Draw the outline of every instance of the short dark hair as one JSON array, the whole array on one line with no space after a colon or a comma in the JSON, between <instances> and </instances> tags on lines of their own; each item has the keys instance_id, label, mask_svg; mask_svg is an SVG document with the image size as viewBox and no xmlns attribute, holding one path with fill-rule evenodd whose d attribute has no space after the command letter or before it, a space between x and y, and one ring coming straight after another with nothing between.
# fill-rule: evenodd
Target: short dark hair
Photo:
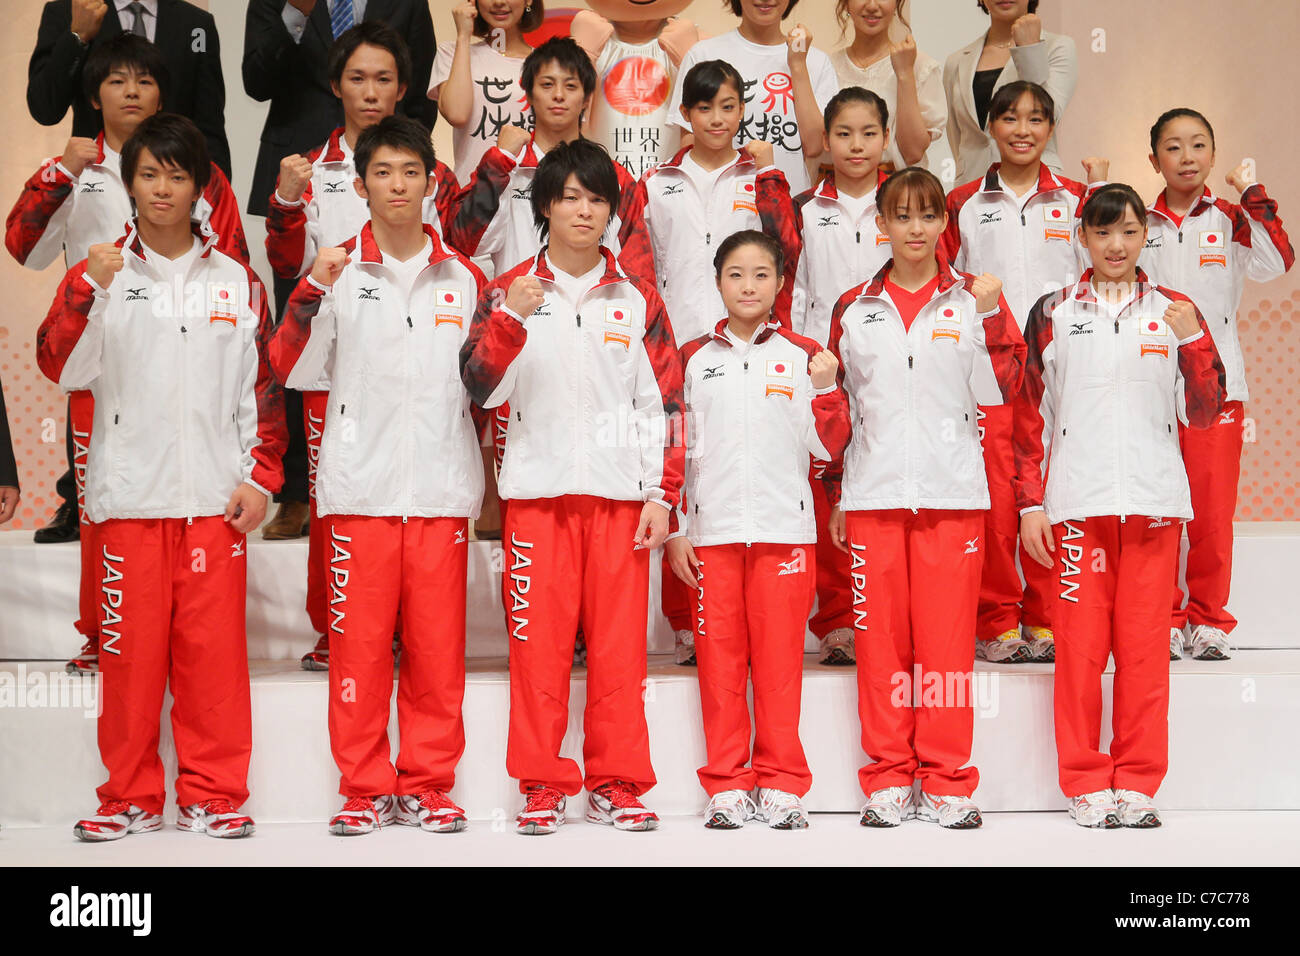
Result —
<instances>
[{"instance_id":1,"label":"short dark hair","mask_svg":"<svg viewBox=\"0 0 1300 956\"><path fill-rule=\"evenodd\" d=\"M412 71L411 58L408 47L400 35L384 21L370 20L355 25L339 36L332 45L329 52L328 69L329 78L332 84L340 84L347 63L360 46L367 45L387 50L393 57L396 63L399 85L409 86Z\"/></svg>"},{"instance_id":2,"label":"short dark hair","mask_svg":"<svg viewBox=\"0 0 1300 956\"><path fill-rule=\"evenodd\" d=\"M1024 80L1017 80L998 89L991 98L985 126L991 129L993 121L1012 109L1022 96L1029 95L1033 100L1037 108L1045 114L1050 125L1055 126L1055 104L1050 94L1039 84Z\"/></svg>"},{"instance_id":3,"label":"short dark hair","mask_svg":"<svg viewBox=\"0 0 1300 956\"><path fill-rule=\"evenodd\" d=\"M728 257L739 248L749 245L757 246L769 255L774 263L776 274L781 276L785 262L785 255L782 246L776 239L764 232L757 230L741 230L726 237L716 251L713 262L716 278L720 279L723 268Z\"/></svg>"},{"instance_id":4,"label":"short dark hair","mask_svg":"<svg viewBox=\"0 0 1300 956\"><path fill-rule=\"evenodd\" d=\"M543 0L532 0L525 7L519 22L520 33L527 33L537 29L542 23L545 17L545 12ZM477 9L473 25L473 34L481 38L487 38L493 29Z\"/></svg>"},{"instance_id":5,"label":"short dark hair","mask_svg":"<svg viewBox=\"0 0 1300 956\"><path fill-rule=\"evenodd\" d=\"M122 181L128 188L132 185L141 154L146 148L160 163L184 169L192 178L199 193L205 188L211 177L212 165L204 136L190 119L176 114L159 112L143 120L123 146L121 153L120 166Z\"/></svg>"},{"instance_id":6,"label":"short dark hair","mask_svg":"<svg viewBox=\"0 0 1300 956\"><path fill-rule=\"evenodd\" d=\"M590 57L570 36L557 36L549 39L534 49L525 60L521 69L520 83L526 95L531 99L537 75L545 65L554 62L562 69L578 76L584 90L584 97L590 97L595 91L598 79Z\"/></svg>"},{"instance_id":7,"label":"short dark hair","mask_svg":"<svg viewBox=\"0 0 1300 956\"><path fill-rule=\"evenodd\" d=\"M1162 114L1151 128L1150 133L1150 145L1152 154L1156 153L1159 139L1163 132L1164 127L1177 118L1185 117L1194 119L1203 125L1210 137L1212 150L1214 146L1214 133L1211 125L1207 118L1200 112L1189 108L1174 108Z\"/></svg>"},{"instance_id":8,"label":"short dark hair","mask_svg":"<svg viewBox=\"0 0 1300 956\"><path fill-rule=\"evenodd\" d=\"M859 86L848 86L836 93L827 104L823 116L825 129L828 133L840 111L852 104L857 103L874 107L877 113L882 131L888 127L889 111L886 101L874 92Z\"/></svg>"},{"instance_id":9,"label":"short dark hair","mask_svg":"<svg viewBox=\"0 0 1300 956\"><path fill-rule=\"evenodd\" d=\"M1093 192L1086 200L1080 213L1081 225L1093 228L1112 225L1124 219L1126 209L1132 209L1139 221L1145 224L1147 213L1146 208L1137 192L1129 185L1122 183L1109 183Z\"/></svg>"},{"instance_id":10,"label":"short dark hair","mask_svg":"<svg viewBox=\"0 0 1300 956\"><path fill-rule=\"evenodd\" d=\"M620 206L621 186L613 162L604 148L590 140L580 139L560 145L548 151L538 164L533 179L531 203L535 223L544 242L549 234L549 211L553 203L562 198L568 177L574 174L585 189L603 198L609 203L611 222Z\"/></svg>"},{"instance_id":11,"label":"short dark hair","mask_svg":"<svg viewBox=\"0 0 1300 956\"><path fill-rule=\"evenodd\" d=\"M1035 13L1039 5L1039 0L1029 0L1027 13ZM989 11L984 1L985 0L977 0L977 5L984 13L989 14Z\"/></svg>"},{"instance_id":12,"label":"short dark hair","mask_svg":"<svg viewBox=\"0 0 1300 956\"><path fill-rule=\"evenodd\" d=\"M738 97L743 98L744 85L739 73L730 63L719 59L701 61L692 66L684 78L682 88L681 105L688 110L700 104L712 101L718 94L723 85L729 83L734 87Z\"/></svg>"},{"instance_id":13,"label":"short dark hair","mask_svg":"<svg viewBox=\"0 0 1300 956\"><path fill-rule=\"evenodd\" d=\"M729 7L734 16L738 17L742 17L743 11L741 0L723 0L723 7ZM786 19L800 0L789 0L789 4L782 16L782 20Z\"/></svg>"},{"instance_id":14,"label":"short dark hair","mask_svg":"<svg viewBox=\"0 0 1300 956\"><path fill-rule=\"evenodd\" d=\"M877 208L882 216L889 217L893 207L888 205L888 198L901 190L909 205L918 203L920 210L931 209L937 214L941 215L946 211L945 194L942 184L934 174L921 167L911 166L892 173L878 188L876 194Z\"/></svg>"},{"instance_id":15,"label":"short dark hair","mask_svg":"<svg viewBox=\"0 0 1300 956\"><path fill-rule=\"evenodd\" d=\"M167 94L170 83L170 73L160 49L145 38L129 33L119 33L95 45L88 55L82 70L83 91L87 101L98 102L100 88L114 70L126 69L138 75L150 75L158 85L160 97L160 109L167 104Z\"/></svg>"},{"instance_id":16,"label":"short dark hair","mask_svg":"<svg viewBox=\"0 0 1300 956\"><path fill-rule=\"evenodd\" d=\"M419 157L424 167L426 176L432 174L436 159L429 132L423 124L411 118L398 115L390 115L359 133L353 155L356 174L364 181L367 169L376 151L382 147L408 151Z\"/></svg>"}]
</instances>

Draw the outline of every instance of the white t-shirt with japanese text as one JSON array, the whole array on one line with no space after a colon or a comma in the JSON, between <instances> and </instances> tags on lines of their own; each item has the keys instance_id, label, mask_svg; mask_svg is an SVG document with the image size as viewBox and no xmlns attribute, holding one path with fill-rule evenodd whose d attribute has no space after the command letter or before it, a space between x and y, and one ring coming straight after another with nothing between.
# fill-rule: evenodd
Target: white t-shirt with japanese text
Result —
<instances>
[{"instance_id":1,"label":"white t-shirt with japanese text","mask_svg":"<svg viewBox=\"0 0 1300 956\"><path fill-rule=\"evenodd\" d=\"M453 130L454 172L461 185L467 184L485 152L496 144L499 133L506 125L514 125L530 131L533 127L533 116L519 81L524 60L499 54L488 42L475 38L470 45L470 70L474 86L473 95L474 101L469 123ZM430 77L429 98L436 100L438 89L450 75L456 44L454 40L439 44Z\"/></svg>"}]
</instances>

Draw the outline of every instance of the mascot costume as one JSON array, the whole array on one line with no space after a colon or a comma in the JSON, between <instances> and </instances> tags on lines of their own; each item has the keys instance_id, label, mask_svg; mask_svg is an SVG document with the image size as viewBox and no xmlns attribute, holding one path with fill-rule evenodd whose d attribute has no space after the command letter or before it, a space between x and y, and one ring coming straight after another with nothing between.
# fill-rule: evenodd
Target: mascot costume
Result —
<instances>
[{"instance_id":1,"label":"mascot costume","mask_svg":"<svg viewBox=\"0 0 1300 956\"><path fill-rule=\"evenodd\" d=\"M575 14L570 33L592 58L599 79L587 135L606 147L612 157L636 179L652 166L672 158L680 137L676 127L670 125L667 110L678 67L684 55L700 37L692 21L676 16L690 5L690 0L587 0L592 10Z\"/></svg>"}]
</instances>

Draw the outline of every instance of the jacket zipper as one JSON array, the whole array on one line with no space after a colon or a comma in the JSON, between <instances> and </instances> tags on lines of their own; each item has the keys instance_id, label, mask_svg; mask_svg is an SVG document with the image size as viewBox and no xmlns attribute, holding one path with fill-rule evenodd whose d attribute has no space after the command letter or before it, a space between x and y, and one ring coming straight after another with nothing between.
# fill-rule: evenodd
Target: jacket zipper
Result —
<instances>
[{"instance_id":1,"label":"jacket zipper","mask_svg":"<svg viewBox=\"0 0 1300 956\"><path fill-rule=\"evenodd\" d=\"M744 513L745 542L747 548L752 546L753 537L751 531L749 508L749 503L752 498L749 455L742 453L745 480ZM750 390L748 383L749 360L747 356L743 361L742 388L743 427L742 434L747 446L750 438L750 416L749 412Z\"/></svg>"},{"instance_id":2,"label":"jacket zipper","mask_svg":"<svg viewBox=\"0 0 1300 956\"><path fill-rule=\"evenodd\" d=\"M1114 383L1113 398L1117 434L1116 449L1116 485L1118 512L1122 524L1126 521L1127 507L1124 468L1124 432L1122 420L1122 404L1120 374L1123 355L1119 314L1114 321L1116 337L1112 363Z\"/></svg>"}]
</instances>

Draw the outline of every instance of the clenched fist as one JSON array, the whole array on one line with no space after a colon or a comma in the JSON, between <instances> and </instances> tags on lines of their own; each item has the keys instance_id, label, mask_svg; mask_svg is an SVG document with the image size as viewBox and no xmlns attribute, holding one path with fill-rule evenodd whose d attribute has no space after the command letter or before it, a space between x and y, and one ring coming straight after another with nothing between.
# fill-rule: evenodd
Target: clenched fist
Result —
<instances>
[{"instance_id":1,"label":"clenched fist","mask_svg":"<svg viewBox=\"0 0 1300 956\"><path fill-rule=\"evenodd\" d=\"M1011 30L1014 45L1023 47L1040 42L1042 34L1042 22L1038 15L1030 13L1020 17L1013 23Z\"/></svg>"},{"instance_id":2,"label":"clenched fist","mask_svg":"<svg viewBox=\"0 0 1300 956\"><path fill-rule=\"evenodd\" d=\"M108 7L104 0L71 0L71 18L70 31L76 34L82 42L88 44L99 32ZM130 30L131 24L124 24L124 29Z\"/></svg>"},{"instance_id":3,"label":"clenched fist","mask_svg":"<svg viewBox=\"0 0 1300 956\"><path fill-rule=\"evenodd\" d=\"M1164 320L1179 340L1185 339L1195 334L1200 329L1196 307L1190 302L1185 300L1173 301L1167 308L1163 316Z\"/></svg>"},{"instance_id":4,"label":"clenched fist","mask_svg":"<svg viewBox=\"0 0 1300 956\"><path fill-rule=\"evenodd\" d=\"M463 38L467 40L473 35L474 21L478 14L477 3L472 0L464 0L451 9L456 28L458 38Z\"/></svg>"},{"instance_id":5,"label":"clenched fist","mask_svg":"<svg viewBox=\"0 0 1300 956\"><path fill-rule=\"evenodd\" d=\"M497 147L504 153L512 157L516 156L528 143L531 139L531 134L526 130L514 125L505 125L498 134Z\"/></svg>"},{"instance_id":6,"label":"clenched fist","mask_svg":"<svg viewBox=\"0 0 1300 956\"><path fill-rule=\"evenodd\" d=\"M833 386L836 380L839 364L833 353L828 350L824 349L813 355L809 362L809 370L812 386L819 390Z\"/></svg>"},{"instance_id":7,"label":"clenched fist","mask_svg":"<svg viewBox=\"0 0 1300 956\"><path fill-rule=\"evenodd\" d=\"M761 170L774 165L774 152L772 144L762 140L754 140L745 144L743 148L753 159L757 168Z\"/></svg>"},{"instance_id":8,"label":"clenched fist","mask_svg":"<svg viewBox=\"0 0 1300 956\"><path fill-rule=\"evenodd\" d=\"M890 44L889 53L891 64L896 77L911 75L914 71L917 54L917 47L913 36L909 33L899 42Z\"/></svg>"},{"instance_id":9,"label":"clenched fist","mask_svg":"<svg viewBox=\"0 0 1300 956\"><path fill-rule=\"evenodd\" d=\"M94 139L73 136L68 141L60 158L60 162L73 177L79 177L87 165L95 161L99 154L99 147Z\"/></svg>"},{"instance_id":10,"label":"clenched fist","mask_svg":"<svg viewBox=\"0 0 1300 956\"><path fill-rule=\"evenodd\" d=\"M980 313L990 312L998 308L1002 290L1002 283L997 277L988 273L983 273L975 278L971 287L971 292L976 299L976 306Z\"/></svg>"},{"instance_id":11,"label":"clenched fist","mask_svg":"<svg viewBox=\"0 0 1300 956\"><path fill-rule=\"evenodd\" d=\"M113 243L99 243L89 247L85 274L104 290L110 287L116 275L124 266L124 258L120 249Z\"/></svg>"},{"instance_id":12,"label":"clenched fist","mask_svg":"<svg viewBox=\"0 0 1300 956\"><path fill-rule=\"evenodd\" d=\"M288 202L297 202L302 196L312 177L312 163L305 157L299 154L293 154L281 160L279 178L276 189L277 194Z\"/></svg>"},{"instance_id":13,"label":"clenched fist","mask_svg":"<svg viewBox=\"0 0 1300 956\"><path fill-rule=\"evenodd\" d=\"M1249 164L1243 163L1226 175L1226 182L1240 193L1244 193L1249 186L1254 184L1253 167Z\"/></svg>"},{"instance_id":14,"label":"clenched fist","mask_svg":"<svg viewBox=\"0 0 1300 956\"><path fill-rule=\"evenodd\" d=\"M1109 160L1101 157L1090 156L1082 160L1082 165L1085 170L1088 184L1106 181L1109 173Z\"/></svg>"},{"instance_id":15,"label":"clenched fist","mask_svg":"<svg viewBox=\"0 0 1300 956\"><path fill-rule=\"evenodd\" d=\"M343 247L327 247L320 249L311 271L311 278L323 286L332 286L337 280L343 269L350 261L350 257Z\"/></svg>"},{"instance_id":16,"label":"clenched fist","mask_svg":"<svg viewBox=\"0 0 1300 956\"><path fill-rule=\"evenodd\" d=\"M505 306L522 318L527 318L541 305L545 298L545 294L540 282L535 275L523 275L514 279L507 292Z\"/></svg>"}]
</instances>

